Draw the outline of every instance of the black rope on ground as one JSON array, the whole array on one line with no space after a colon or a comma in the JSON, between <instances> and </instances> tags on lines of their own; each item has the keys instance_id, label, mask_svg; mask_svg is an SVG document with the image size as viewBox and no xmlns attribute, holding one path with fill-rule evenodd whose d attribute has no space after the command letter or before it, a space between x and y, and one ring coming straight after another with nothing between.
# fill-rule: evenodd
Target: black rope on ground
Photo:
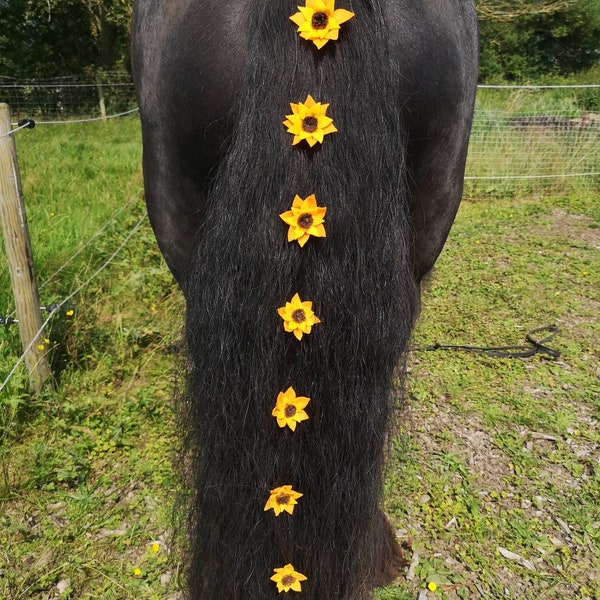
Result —
<instances>
[{"instance_id":1,"label":"black rope on ground","mask_svg":"<svg viewBox=\"0 0 600 600\"><path fill-rule=\"evenodd\" d=\"M411 352L445 350L452 350L463 351L481 354L489 357L500 358L528 358L538 354L544 354L554 359L560 358L560 352L551 348L546 345L547 342L551 341L560 330L556 325L550 325L537 328L532 330L526 334L525 339L529 345L511 346L484 347L460 345L445 345L437 344L425 347L412 348ZM546 332L549 334L541 339L535 339L535 334Z\"/></svg>"}]
</instances>

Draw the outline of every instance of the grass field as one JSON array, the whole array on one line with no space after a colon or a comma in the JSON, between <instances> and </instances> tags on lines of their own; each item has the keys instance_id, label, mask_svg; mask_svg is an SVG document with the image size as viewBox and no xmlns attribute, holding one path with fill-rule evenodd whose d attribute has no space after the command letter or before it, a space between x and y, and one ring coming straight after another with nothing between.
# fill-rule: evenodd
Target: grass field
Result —
<instances>
[{"instance_id":1,"label":"grass field","mask_svg":"<svg viewBox=\"0 0 600 600\"><path fill-rule=\"evenodd\" d=\"M538 326L556 324L561 331L547 344L562 354L555 360L540 354L528 359L493 358L457 351L417 351L411 354L408 401L390 444L384 502L406 551L406 573L395 586L377 592L380 600L428 598L600 599L600 398L598 350L600 206L594 192L581 189L567 195L471 198L463 203L446 248L424 293L421 320L413 338L415 347L439 344L522 345L526 332ZM176 355L182 327L183 302L160 256L147 221L119 256L72 300L73 315L59 314L49 332L49 349L58 379L55 389L31 398L21 369L0 395L0 599L83 599L124 600L178 598L178 542L172 527L177 484L171 464L178 448L171 401L178 374ZM139 122L132 118L109 123L43 127L18 133L17 142L39 281L49 280L41 292L43 303L58 302L89 277L113 252L144 213L141 190ZM10 370L20 353L16 326L0 328L0 379ZM6 269L0 269L0 316L13 310ZM51 276L78 250L80 254L55 277ZM87 247L86 242L105 224L107 228Z\"/></svg>"}]
</instances>

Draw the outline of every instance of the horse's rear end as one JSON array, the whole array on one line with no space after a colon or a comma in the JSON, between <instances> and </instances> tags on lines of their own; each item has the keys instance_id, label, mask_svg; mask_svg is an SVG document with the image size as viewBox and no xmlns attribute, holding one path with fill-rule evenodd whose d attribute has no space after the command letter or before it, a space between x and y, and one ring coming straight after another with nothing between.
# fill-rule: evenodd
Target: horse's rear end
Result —
<instances>
[{"instance_id":1,"label":"horse's rear end","mask_svg":"<svg viewBox=\"0 0 600 600\"><path fill-rule=\"evenodd\" d=\"M392 531L379 508L382 463L392 400L392 377L406 347L418 309L418 284L440 253L459 204L476 83L476 20L471 0L339 0L335 7L356 13L322 49L299 36L290 17L298 12L296 0L137 0L133 31L133 63L143 125L145 186L149 214L162 252L187 298L187 341L191 365L186 421L192 449L194 498L191 515L188 587L193 600L263 600L291 590L310 600L367 600L375 585L389 582L397 571L398 549ZM281 121L310 94L316 102L328 103L333 125L314 146L287 133ZM292 228L304 241L299 244L280 215L292 214L292 200L313 195L326 212L323 226L308 228L324 211L307 211ZM321 14L312 24L318 29L332 2L309 1L300 14ZM302 121L302 137L310 138L313 123Z\"/></svg>"}]
</instances>

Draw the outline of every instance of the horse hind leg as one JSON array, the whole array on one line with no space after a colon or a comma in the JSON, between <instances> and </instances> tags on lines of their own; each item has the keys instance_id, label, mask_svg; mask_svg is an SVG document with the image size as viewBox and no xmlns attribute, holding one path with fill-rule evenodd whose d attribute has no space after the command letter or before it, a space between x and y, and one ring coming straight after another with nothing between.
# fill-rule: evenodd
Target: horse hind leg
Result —
<instances>
[{"instance_id":1,"label":"horse hind leg","mask_svg":"<svg viewBox=\"0 0 600 600\"><path fill-rule=\"evenodd\" d=\"M398 542L394 529L387 515L381 509L379 512L379 537L380 543L379 552L374 565L374 572L373 587L383 587L392 584L402 573L406 567L407 563L405 552Z\"/></svg>"}]
</instances>

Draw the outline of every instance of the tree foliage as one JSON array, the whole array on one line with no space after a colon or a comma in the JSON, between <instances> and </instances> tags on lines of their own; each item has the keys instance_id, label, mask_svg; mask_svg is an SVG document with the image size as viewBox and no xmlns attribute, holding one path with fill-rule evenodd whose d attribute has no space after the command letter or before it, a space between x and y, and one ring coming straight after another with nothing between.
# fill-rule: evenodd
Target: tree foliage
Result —
<instances>
[{"instance_id":1,"label":"tree foliage","mask_svg":"<svg viewBox=\"0 0 600 600\"><path fill-rule=\"evenodd\" d=\"M131 0L0 0L0 75L27 78L40 78L126 68L128 64L128 50L129 24L131 13Z\"/></svg>"},{"instance_id":2,"label":"tree foliage","mask_svg":"<svg viewBox=\"0 0 600 600\"><path fill-rule=\"evenodd\" d=\"M482 80L500 80L514 82L532 81L544 76L566 76L582 72L597 64L600 57L600 0L559 0L528 1L480 0L478 7L480 12L481 65L480 74ZM488 11L503 9L502 14ZM514 12L519 10L523 11L517 16Z\"/></svg>"}]
</instances>

